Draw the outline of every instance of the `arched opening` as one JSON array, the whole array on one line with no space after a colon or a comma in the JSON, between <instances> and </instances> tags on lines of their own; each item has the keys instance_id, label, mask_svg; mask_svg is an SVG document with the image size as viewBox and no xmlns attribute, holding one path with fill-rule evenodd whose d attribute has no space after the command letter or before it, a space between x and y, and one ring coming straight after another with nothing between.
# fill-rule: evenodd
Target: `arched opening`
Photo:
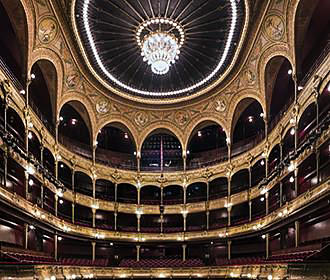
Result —
<instances>
[{"instance_id":1,"label":"arched opening","mask_svg":"<svg viewBox=\"0 0 330 280\"><path fill-rule=\"evenodd\" d=\"M8 172L7 176L6 189L8 190L16 193L22 197L25 197L25 184L26 180L25 175L25 169L17 163L14 159L10 158L8 158L7 168Z\"/></svg>"},{"instance_id":2,"label":"arched opening","mask_svg":"<svg viewBox=\"0 0 330 280\"><path fill-rule=\"evenodd\" d=\"M317 112L316 103L313 102L313 103L308 106L303 113L300 119L299 118L298 129L298 142L301 143L306 137L316 126L316 120Z\"/></svg>"},{"instance_id":3,"label":"arched opening","mask_svg":"<svg viewBox=\"0 0 330 280\"><path fill-rule=\"evenodd\" d=\"M278 143L271 151L268 158L268 174L272 174L271 173L276 167L279 164L280 160L280 146Z\"/></svg>"},{"instance_id":4,"label":"arched opening","mask_svg":"<svg viewBox=\"0 0 330 280\"><path fill-rule=\"evenodd\" d=\"M66 187L69 189L72 189L72 170L68 165L63 162L59 161L61 162L58 162L58 178L64 185Z\"/></svg>"},{"instance_id":5,"label":"arched opening","mask_svg":"<svg viewBox=\"0 0 330 280\"><path fill-rule=\"evenodd\" d=\"M137 219L136 215L132 214L123 213L119 212L117 215L117 227L119 231L130 232L137 232Z\"/></svg>"},{"instance_id":6,"label":"arched opening","mask_svg":"<svg viewBox=\"0 0 330 280\"><path fill-rule=\"evenodd\" d=\"M295 45L298 81L304 80L305 83L307 80L305 76L310 76L308 71L312 68L313 64L317 62L319 57L321 57L323 53L327 54L329 52L330 34L330 22L328 12L330 9L330 2L327 0L317 0L313 1L305 0L301 0L298 6L295 21Z\"/></svg>"},{"instance_id":7,"label":"arched opening","mask_svg":"<svg viewBox=\"0 0 330 280\"><path fill-rule=\"evenodd\" d=\"M21 147L21 148L25 147L25 127L23 122L19 115L18 115L16 111L9 107L7 111L7 128L8 130L14 137L18 142L18 143Z\"/></svg>"},{"instance_id":8,"label":"arched opening","mask_svg":"<svg viewBox=\"0 0 330 280\"><path fill-rule=\"evenodd\" d=\"M61 109L60 114L59 137L59 141L68 148L79 155L87 158L92 159L91 131L91 124L88 112L84 105L77 101L70 101L64 105Z\"/></svg>"},{"instance_id":9,"label":"arched opening","mask_svg":"<svg viewBox=\"0 0 330 280\"><path fill-rule=\"evenodd\" d=\"M0 42L0 58L2 62L6 65L18 80L20 83L25 84L27 59L28 47L28 36L27 21L24 9L22 5L20 0L2 0L0 3L0 31L1 35Z\"/></svg>"},{"instance_id":10,"label":"arched opening","mask_svg":"<svg viewBox=\"0 0 330 280\"><path fill-rule=\"evenodd\" d=\"M136 187L130 184L126 183L122 183L117 185L117 200L118 202L127 203L137 203L137 191Z\"/></svg>"},{"instance_id":11,"label":"arched opening","mask_svg":"<svg viewBox=\"0 0 330 280\"><path fill-rule=\"evenodd\" d=\"M74 191L90 196L93 196L93 185L91 177L84 173L79 171L76 171L74 174Z\"/></svg>"},{"instance_id":12,"label":"arched opening","mask_svg":"<svg viewBox=\"0 0 330 280\"><path fill-rule=\"evenodd\" d=\"M207 187L206 183L201 182L197 182L192 184L187 187L187 203L191 203L203 201L206 201L207 191Z\"/></svg>"},{"instance_id":13,"label":"arched opening","mask_svg":"<svg viewBox=\"0 0 330 280\"><path fill-rule=\"evenodd\" d=\"M164 205L177 204L183 204L183 187L178 185L170 185L172 186L168 186L164 187L163 192L163 201Z\"/></svg>"},{"instance_id":14,"label":"arched opening","mask_svg":"<svg viewBox=\"0 0 330 280\"><path fill-rule=\"evenodd\" d=\"M318 99L319 113L319 123L323 123L322 122L326 117L330 110L330 81L323 90L323 91L319 97Z\"/></svg>"},{"instance_id":15,"label":"arched opening","mask_svg":"<svg viewBox=\"0 0 330 280\"><path fill-rule=\"evenodd\" d=\"M223 128L219 125L213 122L206 121L199 124L193 131L190 137L187 147L187 168L191 169L203 167L221 162L228 158L228 150L226 140L226 134Z\"/></svg>"},{"instance_id":16,"label":"arched opening","mask_svg":"<svg viewBox=\"0 0 330 280\"><path fill-rule=\"evenodd\" d=\"M264 159L261 159L254 164L251 169L251 187L253 187L257 185L265 178L266 174L266 163Z\"/></svg>"},{"instance_id":17,"label":"arched opening","mask_svg":"<svg viewBox=\"0 0 330 280\"><path fill-rule=\"evenodd\" d=\"M165 214L163 218L163 232L165 233L178 232L182 232L183 230L183 215L181 214Z\"/></svg>"},{"instance_id":18,"label":"arched opening","mask_svg":"<svg viewBox=\"0 0 330 280\"><path fill-rule=\"evenodd\" d=\"M29 92L29 104L33 109L34 112L38 114L39 117L43 123L50 131L50 132L54 133L54 113L56 106L57 84L57 74L56 70L54 66L50 61L46 60L39 60L33 64L31 71L35 76L36 78L31 82Z\"/></svg>"},{"instance_id":19,"label":"arched opening","mask_svg":"<svg viewBox=\"0 0 330 280\"><path fill-rule=\"evenodd\" d=\"M59 198L58 201L58 216L62 219L66 220L68 222L72 222L72 205L71 201L65 200L67 199Z\"/></svg>"},{"instance_id":20,"label":"arched opening","mask_svg":"<svg viewBox=\"0 0 330 280\"><path fill-rule=\"evenodd\" d=\"M284 158L289 155L289 153L293 152L295 147L295 128L293 127L291 127L286 133L283 139L282 144L282 148L283 158Z\"/></svg>"},{"instance_id":21,"label":"arched opening","mask_svg":"<svg viewBox=\"0 0 330 280\"><path fill-rule=\"evenodd\" d=\"M115 220L114 216L114 212L107 211L98 209L96 210L95 219L95 223L97 228L110 230L114 230L114 224Z\"/></svg>"},{"instance_id":22,"label":"arched opening","mask_svg":"<svg viewBox=\"0 0 330 280\"><path fill-rule=\"evenodd\" d=\"M115 199L115 184L112 182L108 180L102 179L97 179L95 184L96 198L110 201L114 201Z\"/></svg>"},{"instance_id":23,"label":"arched opening","mask_svg":"<svg viewBox=\"0 0 330 280\"><path fill-rule=\"evenodd\" d=\"M226 208L220 208L222 209L211 210L209 215L210 223L209 228L212 229L216 229L220 228L225 227L228 225L228 212Z\"/></svg>"},{"instance_id":24,"label":"arched opening","mask_svg":"<svg viewBox=\"0 0 330 280\"><path fill-rule=\"evenodd\" d=\"M209 200L221 198L227 196L228 192L228 179L225 177L220 177L222 178L217 178L213 180L209 183L209 193L210 195Z\"/></svg>"},{"instance_id":25,"label":"arched opening","mask_svg":"<svg viewBox=\"0 0 330 280\"><path fill-rule=\"evenodd\" d=\"M206 230L206 216L205 212L199 212L197 213L188 213L187 216L187 222L186 220L187 226L187 231L197 231Z\"/></svg>"},{"instance_id":26,"label":"arched opening","mask_svg":"<svg viewBox=\"0 0 330 280\"><path fill-rule=\"evenodd\" d=\"M265 71L265 80L266 100L268 115L269 131L276 125L293 101L295 94L295 89L294 82L292 76L292 68L291 64L288 59L282 56L273 57L267 64Z\"/></svg>"},{"instance_id":27,"label":"arched opening","mask_svg":"<svg viewBox=\"0 0 330 280\"><path fill-rule=\"evenodd\" d=\"M44 148L43 151L43 166L50 172L54 175L55 175L55 160L51 152L48 148Z\"/></svg>"},{"instance_id":28,"label":"arched opening","mask_svg":"<svg viewBox=\"0 0 330 280\"><path fill-rule=\"evenodd\" d=\"M252 98L245 98L239 102L235 109L235 112L232 121L232 153L231 151L232 156L236 156L250 149L263 140L265 136L265 132L264 113L262 107L259 102Z\"/></svg>"},{"instance_id":29,"label":"arched opening","mask_svg":"<svg viewBox=\"0 0 330 280\"><path fill-rule=\"evenodd\" d=\"M247 223L249 220L249 204L248 202L244 202L236 205L233 205L231 211L231 225L238 225Z\"/></svg>"},{"instance_id":30,"label":"arched opening","mask_svg":"<svg viewBox=\"0 0 330 280\"><path fill-rule=\"evenodd\" d=\"M313 153L301 163L298 167L298 172L297 176L298 184L298 195L304 193L318 184L317 171L317 162L316 155L317 154Z\"/></svg>"},{"instance_id":31,"label":"arched opening","mask_svg":"<svg viewBox=\"0 0 330 280\"><path fill-rule=\"evenodd\" d=\"M92 226L92 221L93 219L92 214L93 216L91 208L79 204L75 204L75 224L83 226L90 227Z\"/></svg>"},{"instance_id":32,"label":"arched opening","mask_svg":"<svg viewBox=\"0 0 330 280\"><path fill-rule=\"evenodd\" d=\"M183 168L182 150L182 146L180 142L176 136L170 131L166 129L157 129L148 136L143 143L141 151L141 170L146 171L160 171L179 170Z\"/></svg>"},{"instance_id":33,"label":"arched opening","mask_svg":"<svg viewBox=\"0 0 330 280\"><path fill-rule=\"evenodd\" d=\"M242 169L234 174L231 179L231 194L235 194L245 190L249 188L249 173L248 169Z\"/></svg>"},{"instance_id":34,"label":"arched opening","mask_svg":"<svg viewBox=\"0 0 330 280\"><path fill-rule=\"evenodd\" d=\"M160 205L161 195L161 191L159 187L155 186L145 186L141 188L140 193L141 204L158 205Z\"/></svg>"},{"instance_id":35,"label":"arched opening","mask_svg":"<svg viewBox=\"0 0 330 280\"><path fill-rule=\"evenodd\" d=\"M41 145L38 138L33 131L29 131L28 134L28 148L30 153L40 162L41 160Z\"/></svg>"},{"instance_id":36,"label":"arched opening","mask_svg":"<svg viewBox=\"0 0 330 280\"><path fill-rule=\"evenodd\" d=\"M141 218L141 232L152 233L158 233L161 231L160 220L160 216L158 215L152 214L154 215L142 215Z\"/></svg>"},{"instance_id":37,"label":"arched opening","mask_svg":"<svg viewBox=\"0 0 330 280\"><path fill-rule=\"evenodd\" d=\"M96 161L116 168L128 169L132 170L136 169L136 145L133 137L127 127L120 123L112 123L103 127L99 132L97 138Z\"/></svg>"}]
</instances>

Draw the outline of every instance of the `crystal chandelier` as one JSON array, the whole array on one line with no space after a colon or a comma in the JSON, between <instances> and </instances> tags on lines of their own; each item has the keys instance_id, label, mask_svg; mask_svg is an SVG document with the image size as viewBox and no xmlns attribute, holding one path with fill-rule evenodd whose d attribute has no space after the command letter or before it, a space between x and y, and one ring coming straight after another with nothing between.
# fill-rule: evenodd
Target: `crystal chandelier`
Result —
<instances>
[{"instance_id":1,"label":"crystal chandelier","mask_svg":"<svg viewBox=\"0 0 330 280\"><path fill-rule=\"evenodd\" d=\"M153 73L160 75L166 74L169 70L171 65L175 63L175 60L179 58L180 49L184 41L184 32L181 25L170 19L159 18L155 19L152 19L142 23L139 27L136 34L137 42L141 49L141 55L143 56L143 60L149 64ZM156 32L152 30L157 29Z\"/></svg>"}]
</instances>

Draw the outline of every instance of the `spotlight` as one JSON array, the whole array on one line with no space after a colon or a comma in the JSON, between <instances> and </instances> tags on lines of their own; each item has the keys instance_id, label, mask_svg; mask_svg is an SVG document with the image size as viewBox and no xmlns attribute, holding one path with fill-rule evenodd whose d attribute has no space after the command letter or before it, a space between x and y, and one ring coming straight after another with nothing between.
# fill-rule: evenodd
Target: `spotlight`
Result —
<instances>
[{"instance_id":1,"label":"spotlight","mask_svg":"<svg viewBox=\"0 0 330 280\"><path fill-rule=\"evenodd\" d=\"M327 91L330 92L330 82L327 88Z\"/></svg>"},{"instance_id":2,"label":"spotlight","mask_svg":"<svg viewBox=\"0 0 330 280\"><path fill-rule=\"evenodd\" d=\"M265 164L264 160L263 160L259 163L263 166L265 165Z\"/></svg>"},{"instance_id":3,"label":"spotlight","mask_svg":"<svg viewBox=\"0 0 330 280\"><path fill-rule=\"evenodd\" d=\"M31 80L33 80L37 77L36 76L33 72L30 77L31 77ZM53 280L52 278L51 280ZM56 279L56 278L55 277L55 279Z\"/></svg>"},{"instance_id":4,"label":"spotlight","mask_svg":"<svg viewBox=\"0 0 330 280\"><path fill-rule=\"evenodd\" d=\"M35 228L33 225L29 225L29 229L32 230L36 229Z\"/></svg>"},{"instance_id":5,"label":"spotlight","mask_svg":"<svg viewBox=\"0 0 330 280\"><path fill-rule=\"evenodd\" d=\"M61 241L62 239L61 235L60 237L59 235L57 238L58 241Z\"/></svg>"},{"instance_id":6,"label":"spotlight","mask_svg":"<svg viewBox=\"0 0 330 280\"><path fill-rule=\"evenodd\" d=\"M298 86L298 91L300 91L304 88L302 86Z\"/></svg>"},{"instance_id":7,"label":"spotlight","mask_svg":"<svg viewBox=\"0 0 330 280\"><path fill-rule=\"evenodd\" d=\"M114 245L113 242L110 242L110 246L113 246Z\"/></svg>"},{"instance_id":8,"label":"spotlight","mask_svg":"<svg viewBox=\"0 0 330 280\"><path fill-rule=\"evenodd\" d=\"M187 155L191 154L190 153L189 149L187 152Z\"/></svg>"},{"instance_id":9,"label":"spotlight","mask_svg":"<svg viewBox=\"0 0 330 280\"><path fill-rule=\"evenodd\" d=\"M64 168L64 164L60 164L60 168Z\"/></svg>"},{"instance_id":10,"label":"spotlight","mask_svg":"<svg viewBox=\"0 0 330 280\"><path fill-rule=\"evenodd\" d=\"M260 117L263 118L264 117L264 113L262 113L264 112L260 113Z\"/></svg>"},{"instance_id":11,"label":"spotlight","mask_svg":"<svg viewBox=\"0 0 330 280\"><path fill-rule=\"evenodd\" d=\"M274 279L273 278L272 275L268 275L267 279L270 280Z\"/></svg>"},{"instance_id":12,"label":"spotlight","mask_svg":"<svg viewBox=\"0 0 330 280\"><path fill-rule=\"evenodd\" d=\"M35 170L33 166L32 165L28 165L26 168L26 171L29 172L27 173L31 175L35 174Z\"/></svg>"},{"instance_id":13,"label":"spotlight","mask_svg":"<svg viewBox=\"0 0 330 280\"><path fill-rule=\"evenodd\" d=\"M76 125L78 121L78 120L73 118L72 120L71 118L71 123L72 125Z\"/></svg>"}]
</instances>

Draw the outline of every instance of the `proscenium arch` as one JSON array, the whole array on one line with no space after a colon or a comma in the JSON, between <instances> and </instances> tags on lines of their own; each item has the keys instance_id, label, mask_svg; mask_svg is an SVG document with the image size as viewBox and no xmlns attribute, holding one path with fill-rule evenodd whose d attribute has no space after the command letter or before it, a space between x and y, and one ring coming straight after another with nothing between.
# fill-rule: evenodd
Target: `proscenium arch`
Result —
<instances>
[{"instance_id":1,"label":"proscenium arch","mask_svg":"<svg viewBox=\"0 0 330 280\"><path fill-rule=\"evenodd\" d=\"M170 125L164 126L160 126L159 124L155 124L150 126L149 126L143 134L141 134L141 137L138 142L137 147L137 152L141 154L141 151L143 144L147 138L158 133L163 133L168 134L177 138L180 143L183 152L184 151L183 138L183 136L182 131L175 127L169 126Z\"/></svg>"},{"instance_id":2,"label":"proscenium arch","mask_svg":"<svg viewBox=\"0 0 330 280\"><path fill-rule=\"evenodd\" d=\"M257 102L261 107L264 114L265 114L265 107L264 107L262 102L253 96L245 96L245 97L238 100L239 101L235 103L235 107L233 114L230 119L231 119L230 139L230 142L233 143L234 130L239 119L242 114L253 102Z\"/></svg>"},{"instance_id":3,"label":"proscenium arch","mask_svg":"<svg viewBox=\"0 0 330 280\"><path fill-rule=\"evenodd\" d=\"M190 141L197 130L202 129L210 125L219 125L224 131L227 137L229 136L228 131L225 124L225 121L221 119L210 116L207 116L200 119L199 118L197 122L191 121L191 122L186 131L186 137L184 140L184 147L186 151Z\"/></svg>"},{"instance_id":4,"label":"proscenium arch","mask_svg":"<svg viewBox=\"0 0 330 280\"><path fill-rule=\"evenodd\" d=\"M83 99L74 95L63 99L59 105L57 114L56 119L60 121L60 114L64 106L68 104L68 105L72 106L72 104L76 104L72 107L80 114L81 117L84 121L89 131L90 140L91 148L93 144L92 142L93 136L96 135L95 126L96 120L95 122L95 117L93 113L93 107ZM83 110L83 114L82 114L80 110ZM79 106L77 110L77 107L74 106Z\"/></svg>"}]
</instances>

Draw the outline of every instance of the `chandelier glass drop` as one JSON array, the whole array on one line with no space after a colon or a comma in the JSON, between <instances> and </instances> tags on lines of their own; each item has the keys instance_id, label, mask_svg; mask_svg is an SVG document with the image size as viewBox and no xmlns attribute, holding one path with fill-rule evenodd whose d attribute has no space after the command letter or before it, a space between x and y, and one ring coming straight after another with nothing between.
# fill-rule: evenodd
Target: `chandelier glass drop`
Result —
<instances>
[{"instance_id":1,"label":"chandelier glass drop","mask_svg":"<svg viewBox=\"0 0 330 280\"><path fill-rule=\"evenodd\" d=\"M136 35L138 45L141 49L141 55L143 56L143 60L149 64L153 73L160 75L166 74L169 70L172 63L173 65L178 58L179 60L180 49L184 41L184 32L182 26L171 19L157 18L146 21L139 25Z\"/></svg>"}]
</instances>

